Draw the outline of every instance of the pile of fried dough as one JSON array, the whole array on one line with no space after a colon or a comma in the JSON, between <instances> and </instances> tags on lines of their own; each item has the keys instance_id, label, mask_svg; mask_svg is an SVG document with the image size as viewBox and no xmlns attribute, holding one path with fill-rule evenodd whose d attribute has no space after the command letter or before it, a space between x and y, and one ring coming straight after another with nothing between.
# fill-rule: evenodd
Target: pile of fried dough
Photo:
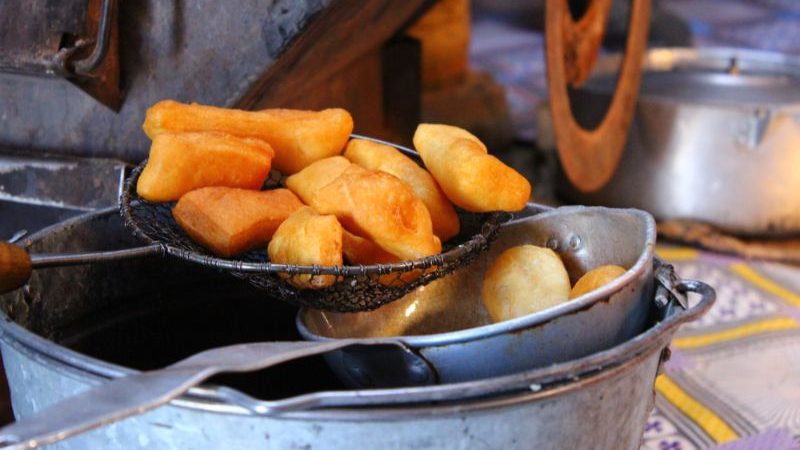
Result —
<instances>
[{"instance_id":1,"label":"pile of fried dough","mask_svg":"<svg viewBox=\"0 0 800 450\"><path fill-rule=\"evenodd\" d=\"M531 186L525 178L490 154L480 140L463 129L446 125L420 124L412 140L424 163L424 169L395 148L369 140L349 138L354 124L349 112L338 108L315 111L273 109L251 112L164 100L148 109L143 127L152 142L149 158L136 186L139 197L152 202L178 201L172 211L175 220L190 237L217 256L228 257L266 246L270 262L297 265L337 266L344 264L381 264L417 259L442 252L442 243L459 234L460 223L454 205L470 212L515 211L522 209L531 196ZM294 276L288 281L300 288L324 288L336 282L333 276ZM272 167L286 175L285 188L261 190Z\"/></svg>"}]
</instances>

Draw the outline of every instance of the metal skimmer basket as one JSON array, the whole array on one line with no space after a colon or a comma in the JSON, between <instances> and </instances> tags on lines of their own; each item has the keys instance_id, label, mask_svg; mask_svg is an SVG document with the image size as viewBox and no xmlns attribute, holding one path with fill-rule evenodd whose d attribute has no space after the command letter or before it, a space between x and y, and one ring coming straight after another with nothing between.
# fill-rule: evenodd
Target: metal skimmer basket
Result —
<instances>
[{"instance_id":1,"label":"metal skimmer basket","mask_svg":"<svg viewBox=\"0 0 800 450\"><path fill-rule=\"evenodd\" d=\"M146 160L133 170L125 183L121 199L121 212L126 226L139 238L151 244L161 244L163 253L191 262L227 271L260 289L267 290L270 296L298 305L319 309L349 312L372 310L401 297L418 287L444 276L472 261L478 254L487 249L502 223L510 219L512 215L503 212L481 213L458 212L461 223L460 234L444 243L442 253L417 260L388 264L348 266L308 266L270 263L265 248L241 254L237 260L214 257L204 247L194 242L179 226L170 212L175 203L154 203L141 199L136 192L137 179L146 164ZM329 287L321 289L300 289L289 283L292 277L314 277L324 275L336 275L336 282ZM367 139L394 147L419 162L418 155L413 150L386 142L354 135L360 139ZM279 177L272 176L264 188L277 188Z\"/></svg>"}]
</instances>

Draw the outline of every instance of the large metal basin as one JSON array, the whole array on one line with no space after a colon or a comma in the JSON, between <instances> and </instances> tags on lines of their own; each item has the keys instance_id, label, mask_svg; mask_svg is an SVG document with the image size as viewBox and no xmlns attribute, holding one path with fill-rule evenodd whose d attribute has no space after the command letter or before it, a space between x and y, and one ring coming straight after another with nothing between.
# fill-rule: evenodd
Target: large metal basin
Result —
<instances>
[{"instance_id":1,"label":"large metal basin","mask_svg":"<svg viewBox=\"0 0 800 450\"><path fill-rule=\"evenodd\" d=\"M58 443L51 448L73 449L190 448L388 448L553 448L636 449L653 399L653 385L663 350L678 325L703 313L713 301L713 292L699 282L683 282L682 288L704 292L703 301L687 311L677 308L654 309L643 332L621 344L586 357L504 377L426 387L355 391L345 389L319 358L260 373L216 379L161 408ZM0 343L16 416L23 418L111 378L163 365L204 348L245 341L298 339L292 323L296 310L219 273L164 259L145 259L36 271L26 289L1 297L3 312L0 316ZM114 209L81 217L42 231L25 242L33 252L123 248L133 244ZM462 398L453 398L452 392L462 392Z\"/></svg>"}]
</instances>

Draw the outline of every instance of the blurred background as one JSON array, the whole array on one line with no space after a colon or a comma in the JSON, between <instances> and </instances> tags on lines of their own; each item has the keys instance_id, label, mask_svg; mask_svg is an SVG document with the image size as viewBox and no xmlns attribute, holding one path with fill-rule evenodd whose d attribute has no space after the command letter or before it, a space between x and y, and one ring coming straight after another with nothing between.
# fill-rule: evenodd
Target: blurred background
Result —
<instances>
[{"instance_id":1,"label":"blurred background","mask_svg":"<svg viewBox=\"0 0 800 450\"><path fill-rule=\"evenodd\" d=\"M489 74L504 89L510 123L512 145L491 147L501 151L509 149L506 159L533 180L537 197L547 202L556 200L552 190L551 153L537 145L541 140L544 147L553 148L546 109L547 97L543 29L544 6L542 1L506 1L472 0L471 39L469 49L470 70ZM800 3L790 0L654 0L648 47L726 47L767 50L792 55L800 54ZM617 1L613 4L602 52L606 53L621 51L627 27L628 2ZM577 18L586 2L574 1L569 3ZM506 133L507 129L498 125L496 133ZM499 140L508 139L504 134Z\"/></svg>"},{"instance_id":2,"label":"blurred background","mask_svg":"<svg viewBox=\"0 0 800 450\"><path fill-rule=\"evenodd\" d=\"M561 173L547 95L543 0L368 0L230 0L223 9L217 1L1 0L0 5L0 239L17 240L50 224L90 211L117 206L121 179L148 154L148 142L140 127L147 107L164 98L244 109L345 107L354 115L356 132L408 144L418 122L450 123L472 130L492 151L532 181L534 200L551 205L578 203L638 207L653 212L659 220L660 255L677 266L682 276L709 281L720 294L710 315L683 330L657 389L656 409L645 431L644 448L666 450L701 448L796 449L800 432L800 281L800 129L797 111L800 100L800 5L797 0L653 0L648 48L682 48L648 56L646 69L656 74L649 85L647 75L621 164L611 183L596 193L576 192ZM614 56L624 47L630 1L614 0L597 67L613 81ZM588 81L583 89L571 89L574 110L586 124L604 111L602 92L604 83ZM7 394L0 398L0 420L12 420ZM572 17L581 17L589 1L569 1Z\"/></svg>"}]
</instances>

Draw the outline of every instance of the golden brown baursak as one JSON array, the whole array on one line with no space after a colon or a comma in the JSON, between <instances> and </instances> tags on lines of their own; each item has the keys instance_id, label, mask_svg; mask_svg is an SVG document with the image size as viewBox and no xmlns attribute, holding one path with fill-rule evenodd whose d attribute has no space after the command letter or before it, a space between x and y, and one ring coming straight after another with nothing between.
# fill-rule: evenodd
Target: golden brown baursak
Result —
<instances>
[{"instance_id":1,"label":"golden brown baursak","mask_svg":"<svg viewBox=\"0 0 800 450\"><path fill-rule=\"evenodd\" d=\"M496 322L508 320L543 310L567 301L570 289L570 281L566 270L559 256L550 249L529 245L522 245L505 250L496 258L484 276L482 291L483 301L492 320Z\"/></svg>"},{"instance_id":2,"label":"golden brown baursak","mask_svg":"<svg viewBox=\"0 0 800 450\"><path fill-rule=\"evenodd\" d=\"M441 240L445 241L458 234L460 225L458 216L451 203L429 172L396 149L386 145L363 139L351 139L347 145L344 156L351 161L365 168L383 171L395 176L409 184L417 195L423 202L430 213L434 232Z\"/></svg>"},{"instance_id":3,"label":"golden brown baursak","mask_svg":"<svg viewBox=\"0 0 800 450\"><path fill-rule=\"evenodd\" d=\"M281 223L304 204L291 192L286 189L263 191L248 190L222 187L208 187L192 191L183 196L172 210L173 216L184 231L193 239L219 256L230 257L251 249L265 246Z\"/></svg>"},{"instance_id":4,"label":"golden brown baursak","mask_svg":"<svg viewBox=\"0 0 800 450\"><path fill-rule=\"evenodd\" d=\"M257 139L236 137L231 135L216 133L167 133L156 136L152 143L148 161L137 182L137 193L144 199L155 202L163 202L177 200L184 194L198 188L212 186L221 186L251 189L260 189L269 173L274 152L268 143Z\"/></svg>"},{"instance_id":5,"label":"golden brown baursak","mask_svg":"<svg viewBox=\"0 0 800 450\"><path fill-rule=\"evenodd\" d=\"M279 226L268 246L268 252L271 262L283 264L302 265L339 266L343 264L342 254L342 228L335 216L318 214L311 207L303 207L292 215ZM307 274L291 276L285 273L284 277L292 284L300 288L310 288L314 289L327 287L336 282L336 277L332 275L311 275Z\"/></svg>"},{"instance_id":6,"label":"golden brown baursak","mask_svg":"<svg viewBox=\"0 0 800 450\"><path fill-rule=\"evenodd\" d=\"M622 267L614 265L605 265L596 268L584 274L575 284L569 294L569 298L573 299L599 288L603 286L624 274L627 270Z\"/></svg>"},{"instance_id":7,"label":"golden brown baursak","mask_svg":"<svg viewBox=\"0 0 800 450\"><path fill-rule=\"evenodd\" d=\"M523 176L488 153L487 148L477 137L460 128L446 125L430 124L420 124L415 133L413 141L427 168L452 202L463 209L473 212L504 211L517 211L522 209L530 198L531 190L530 184Z\"/></svg>"},{"instance_id":8,"label":"golden brown baursak","mask_svg":"<svg viewBox=\"0 0 800 450\"><path fill-rule=\"evenodd\" d=\"M158 134L198 131L220 132L237 136L257 138L269 143L275 151L274 167L285 174L292 174L313 162L323 158L341 153L353 128L353 120L349 113L342 109L328 109L320 111L313 111L282 109L268 109L260 111L249 111L221 108L197 104L185 104L171 100L162 100L148 109L143 127L146 134L153 140Z\"/></svg>"},{"instance_id":9,"label":"golden brown baursak","mask_svg":"<svg viewBox=\"0 0 800 450\"><path fill-rule=\"evenodd\" d=\"M315 162L307 166L302 170L286 178L286 186L296 194L307 204L311 204L313 197L317 190L333 181L352 164L348 159L342 156L332 156Z\"/></svg>"},{"instance_id":10,"label":"golden brown baursak","mask_svg":"<svg viewBox=\"0 0 800 450\"><path fill-rule=\"evenodd\" d=\"M433 255L441 251L441 241L433 235L430 213L408 184L385 172L365 169L353 164L333 181L320 189L315 194L310 206L323 214L334 214L348 231L372 241L384 250L404 260L411 260Z\"/></svg>"}]
</instances>

